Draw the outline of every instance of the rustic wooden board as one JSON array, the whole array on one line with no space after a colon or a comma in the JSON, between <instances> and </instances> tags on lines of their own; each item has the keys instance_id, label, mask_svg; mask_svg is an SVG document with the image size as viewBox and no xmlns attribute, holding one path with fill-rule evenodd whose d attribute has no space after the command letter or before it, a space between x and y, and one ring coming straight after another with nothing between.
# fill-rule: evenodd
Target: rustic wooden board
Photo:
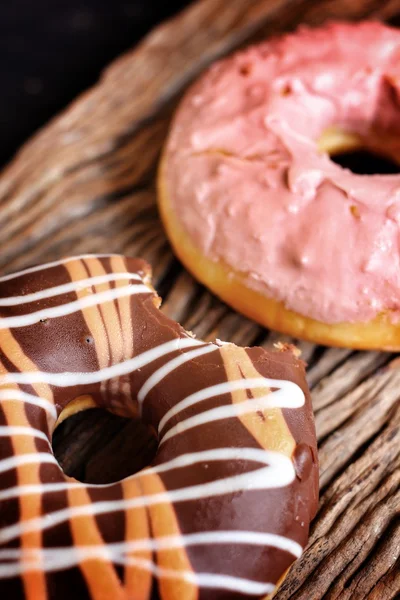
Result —
<instances>
[{"instance_id":1,"label":"rustic wooden board","mask_svg":"<svg viewBox=\"0 0 400 600\"><path fill-rule=\"evenodd\" d=\"M154 266L156 288L164 298L163 310L205 340L217 337L241 344L268 346L284 336L269 332L233 312L189 277L173 257L161 227L155 203L154 180L157 161L173 109L186 84L212 60L245 43L294 27L301 22L317 24L328 18L354 18L373 17L396 20L400 13L400 0L203 0L150 34L137 49L118 60L105 73L96 87L77 100L69 109L34 137L0 176L0 269L5 272L70 253L107 251L142 256ZM277 596L277 600L390 600L400 593L400 359L388 354L323 348L299 341L304 359L309 362L308 377L312 388L320 450L321 476L321 506L313 525L309 548L291 570ZM147 434L139 425L89 411L85 419L74 417L57 434L58 455L68 472L90 481L122 476L133 470L119 459L147 447ZM142 460L147 461L154 451L152 445ZM111 457L106 472L104 457ZM73 441L65 436L73 430Z\"/></svg>"}]
</instances>

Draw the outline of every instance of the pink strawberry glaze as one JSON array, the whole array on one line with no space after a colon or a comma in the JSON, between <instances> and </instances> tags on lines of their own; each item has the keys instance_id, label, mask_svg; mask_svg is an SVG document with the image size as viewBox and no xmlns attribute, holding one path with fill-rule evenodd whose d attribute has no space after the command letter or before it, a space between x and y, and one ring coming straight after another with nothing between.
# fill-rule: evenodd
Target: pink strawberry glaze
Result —
<instances>
[{"instance_id":1,"label":"pink strawberry glaze","mask_svg":"<svg viewBox=\"0 0 400 600\"><path fill-rule=\"evenodd\" d=\"M364 135L371 126L400 134L400 32L378 23L365 22L358 24L331 24L315 30L303 28L295 33L252 47L214 65L187 93L175 118L166 150L166 183L172 207L181 224L201 252L212 260L221 259L236 270L245 273L248 286L284 303L286 307L306 316L329 323L367 321L387 310L394 322L400 318L400 175L356 175L333 163L327 155L318 152L316 141L327 127L335 124Z\"/></svg>"}]
</instances>

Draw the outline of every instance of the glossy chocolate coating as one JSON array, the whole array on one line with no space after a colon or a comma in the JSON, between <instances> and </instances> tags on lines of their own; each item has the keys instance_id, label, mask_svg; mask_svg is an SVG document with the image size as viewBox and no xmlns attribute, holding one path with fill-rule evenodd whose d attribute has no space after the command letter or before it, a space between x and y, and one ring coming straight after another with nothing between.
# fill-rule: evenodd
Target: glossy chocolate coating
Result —
<instances>
[{"instance_id":1,"label":"glossy chocolate coating","mask_svg":"<svg viewBox=\"0 0 400 600\"><path fill-rule=\"evenodd\" d=\"M185 599L261 598L270 592L307 542L309 523L316 511L318 495L317 449L310 399L302 364L288 348L273 353L260 348L238 348L232 344L199 342L158 310L159 299L148 282L150 270L144 261L117 256L89 256L70 259L0 280L0 505L0 591L5 597L34 599L101 598L146 600L159 596L164 600ZM89 396L95 404L121 414L139 416L159 433L159 448L152 466L122 481L105 486L80 484L66 477L53 456L50 441L57 417L75 398Z\"/></svg>"}]
</instances>

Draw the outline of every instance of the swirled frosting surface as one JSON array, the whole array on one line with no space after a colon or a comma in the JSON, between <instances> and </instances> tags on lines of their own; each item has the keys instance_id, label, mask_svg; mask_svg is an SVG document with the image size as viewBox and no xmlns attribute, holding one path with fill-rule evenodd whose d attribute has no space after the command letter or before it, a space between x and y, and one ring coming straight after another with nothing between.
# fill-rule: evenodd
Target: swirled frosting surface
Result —
<instances>
[{"instance_id":1,"label":"swirled frosting surface","mask_svg":"<svg viewBox=\"0 0 400 600\"><path fill-rule=\"evenodd\" d=\"M166 150L165 182L172 207L181 224L202 253L213 260L219 260L245 275L248 286L284 303L286 307L306 316L329 323L368 321L387 310L394 322L400 317L400 258L399 235L400 211L400 175L357 175L334 163L328 155L319 151L317 142L326 129L333 126L364 136L373 131L400 133L400 32L379 23L365 22L360 24L330 24L319 29L302 28L295 33L252 47L215 64L187 93L175 118ZM400 152L400 142L391 136L390 152Z\"/></svg>"}]
</instances>

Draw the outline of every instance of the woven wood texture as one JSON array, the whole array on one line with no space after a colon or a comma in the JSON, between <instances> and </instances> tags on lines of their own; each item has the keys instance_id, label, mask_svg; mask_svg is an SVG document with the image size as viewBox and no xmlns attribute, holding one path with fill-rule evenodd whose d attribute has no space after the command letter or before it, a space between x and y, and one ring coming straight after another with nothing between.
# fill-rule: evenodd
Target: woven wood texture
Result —
<instances>
[{"instance_id":1,"label":"woven wood texture","mask_svg":"<svg viewBox=\"0 0 400 600\"><path fill-rule=\"evenodd\" d=\"M100 82L27 143L0 177L0 270L5 272L76 252L117 252L144 257L153 265L155 286L164 299L163 311L206 340L217 337L240 344L268 346L286 337L267 331L230 310L191 278L173 257L156 211L154 182L158 157L167 132L170 116L186 85L212 60L241 45L292 28L302 22L318 24L329 18L359 19L368 16L400 23L400 0L203 0L152 32L136 49L119 59L103 75ZM400 593L400 359L390 354L325 348L295 340L309 365L308 378L313 394L321 462L321 506L312 528L309 548L291 570L275 600L390 600ZM85 417L73 417L56 433L58 456L67 471L91 482L120 477L132 471L131 460L123 467L123 459L137 452L145 464L155 449L147 445L147 432L136 424L90 411Z\"/></svg>"}]
</instances>

